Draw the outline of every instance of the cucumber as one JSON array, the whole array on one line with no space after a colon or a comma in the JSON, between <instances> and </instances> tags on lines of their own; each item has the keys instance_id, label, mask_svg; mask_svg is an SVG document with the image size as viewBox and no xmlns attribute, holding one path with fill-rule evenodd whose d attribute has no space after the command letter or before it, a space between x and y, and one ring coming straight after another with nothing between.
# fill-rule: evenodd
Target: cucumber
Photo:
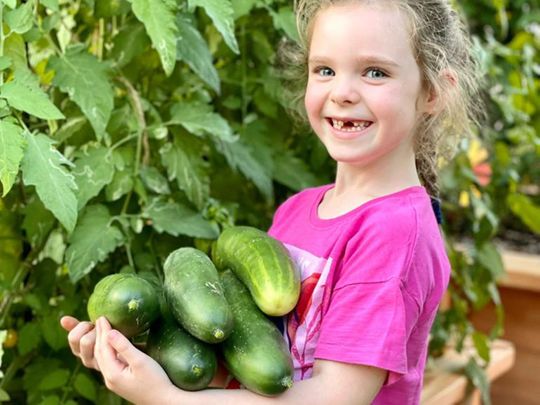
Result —
<instances>
[{"instance_id":1,"label":"cucumber","mask_svg":"<svg viewBox=\"0 0 540 405\"><path fill-rule=\"evenodd\" d=\"M291 387L293 382L293 363L288 349L284 339L277 327L263 314L254 302L248 290L231 270L225 270L221 275L221 279L225 292L226 297L230 304L234 317L235 326L229 338L219 345L222 353L225 365L231 374L248 389L259 394L269 396L276 395Z\"/></svg>"},{"instance_id":2,"label":"cucumber","mask_svg":"<svg viewBox=\"0 0 540 405\"><path fill-rule=\"evenodd\" d=\"M215 375L217 368L217 357L215 351L210 345L199 340L192 336L174 321L162 319L153 324L150 330L146 346L146 353L160 364L167 374L174 385L184 390L194 391L206 388Z\"/></svg>"},{"instance_id":3,"label":"cucumber","mask_svg":"<svg viewBox=\"0 0 540 405\"><path fill-rule=\"evenodd\" d=\"M248 288L255 302L264 313L271 316L281 316L290 312L295 306L298 300L300 292L300 273L293 263L287 250L282 243L262 231L252 227L244 226L237 226L224 229L215 244L212 253L212 257L218 269L230 268Z\"/></svg>"},{"instance_id":4,"label":"cucumber","mask_svg":"<svg viewBox=\"0 0 540 405\"><path fill-rule=\"evenodd\" d=\"M173 251L167 258L164 264L164 291L167 302L174 317L188 332L199 339L208 343L217 343L227 338L233 327L233 319L231 311L225 298L216 268L208 256L195 248L185 247Z\"/></svg>"},{"instance_id":5,"label":"cucumber","mask_svg":"<svg viewBox=\"0 0 540 405\"><path fill-rule=\"evenodd\" d=\"M133 337L147 330L152 322L160 315L158 293L152 284L145 279L132 273L110 274L103 278L96 284L87 304L87 311L92 323L101 316L105 316L113 328L118 330L127 337Z\"/></svg>"}]
</instances>

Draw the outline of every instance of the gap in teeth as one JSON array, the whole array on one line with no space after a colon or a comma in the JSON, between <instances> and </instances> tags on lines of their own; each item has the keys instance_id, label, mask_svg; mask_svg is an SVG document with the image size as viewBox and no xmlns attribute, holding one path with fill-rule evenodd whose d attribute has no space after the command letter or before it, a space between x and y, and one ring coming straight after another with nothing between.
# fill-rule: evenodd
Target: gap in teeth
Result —
<instances>
[{"instance_id":1,"label":"gap in teeth","mask_svg":"<svg viewBox=\"0 0 540 405\"><path fill-rule=\"evenodd\" d=\"M348 123L352 123L352 127L350 126L349 126L345 128L344 129L345 123L344 121L332 119L332 123L334 128L342 130L351 131L365 128L370 125L369 124L369 123L365 121L359 122L355 122L347 121Z\"/></svg>"}]
</instances>

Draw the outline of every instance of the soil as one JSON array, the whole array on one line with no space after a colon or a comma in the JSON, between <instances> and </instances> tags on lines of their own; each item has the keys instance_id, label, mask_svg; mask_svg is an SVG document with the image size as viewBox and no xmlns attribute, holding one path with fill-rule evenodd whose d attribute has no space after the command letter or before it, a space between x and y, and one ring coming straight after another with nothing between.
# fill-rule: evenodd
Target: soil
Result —
<instances>
[{"instance_id":1,"label":"soil","mask_svg":"<svg viewBox=\"0 0 540 405\"><path fill-rule=\"evenodd\" d=\"M540 254L540 235L512 230L505 230L504 234L500 237L495 238L495 243L498 245L510 250L513 250L525 253L536 254Z\"/></svg>"}]
</instances>

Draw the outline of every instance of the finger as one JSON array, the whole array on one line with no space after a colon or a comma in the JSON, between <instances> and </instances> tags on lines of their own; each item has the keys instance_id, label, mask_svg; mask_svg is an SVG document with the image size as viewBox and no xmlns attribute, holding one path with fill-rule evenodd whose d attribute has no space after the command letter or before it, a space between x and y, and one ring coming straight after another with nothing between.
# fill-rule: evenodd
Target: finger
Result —
<instances>
[{"instance_id":1,"label":"finger","mask_svg":"<svg viewBox=\"0 0 540 405\"><path fill-rule=\"evenodd\" d=\"M71 316L63 316L60 320L61 325L66 331L70 332L73 328L79 324L79 321L75 318Z\"/></svg>"},{"instance_id":2,"label":"finger","mask_svg":"<svg viewBox=\"0 0 540 405\"><path fill-rule=\"evenodd\" d=\"M95 356L98 366L105 378L115 375L120 372L125 368L125 364L118 360L116 350L109 344L107 336L112 329L108 321L103 316L96 321L96 345Z\"/></svg>"},{"instance_id":3,"label":"finger","mask_svg":"<svg viewBox=\"0 0 540 405\"><path fill-rule=\"evenodd\" d=\"M110 346L121 360L122 360L132 369L137 367L147 356L133 345L128 338L126 338L123 334L116 330L109 330L106 337Z\"/></svg>"},{"instance_id":4,"label":"finger","mask_svg":"<svg viewBox=\"0 0 540 405\"><path fill-rule=\"evenodd\" d=\"M80 341L83 336L89 332L94 328L93 324L89 322L81 322L71 330L68 335L68 339L69 345L72 351L76 356L80 356Z\"/></svg>"},{"instance_id":5,"label":"finger","mask_svg":"<svg viewBox=\"0 0 540 405\"><path fill-rule=\"evenodd\" d=\"M86 367L93 368L99 370L94 354L96 341L96 332L95 328L94 328L83 336L80 341L80 357L83 363Z\"/></svg>"}]
</instances>

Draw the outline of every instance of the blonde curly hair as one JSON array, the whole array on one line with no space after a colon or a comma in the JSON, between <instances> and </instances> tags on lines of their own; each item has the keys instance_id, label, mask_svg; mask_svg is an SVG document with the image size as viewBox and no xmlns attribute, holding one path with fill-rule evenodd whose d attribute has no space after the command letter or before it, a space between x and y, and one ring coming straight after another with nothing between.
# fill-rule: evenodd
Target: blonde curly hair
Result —
<instances>
[{"instance_id":1,"label":"blonde curly hair","mask_svg":"<svg viewBox=\"0 0 540 405\"><path fill-rule=\"evenodd\" d=\"M473 47L466 27L459 15L447 0L295 0L295 10L300 43L293 46L282 47L281 54L287 61L287 70L284 76L289 83L289 88L293 109L307 121L303 105L303 99L307 82L307 63L313 23L319 12L329 7L340 4L353 3L394 6L404 13L410 26L410 38L413 52L421 72L423 88L430 93L436 94L439 102L436 112L430 115L424 115L418 123L415 138L415 153L417 169L420 179L430 195L439 198L438 171L438 164L441 158L450 160L460 139L474 132L483 111L482 104L479 98L481 78L479 65L473 54Z\"/></svg>"}]
</instances>

